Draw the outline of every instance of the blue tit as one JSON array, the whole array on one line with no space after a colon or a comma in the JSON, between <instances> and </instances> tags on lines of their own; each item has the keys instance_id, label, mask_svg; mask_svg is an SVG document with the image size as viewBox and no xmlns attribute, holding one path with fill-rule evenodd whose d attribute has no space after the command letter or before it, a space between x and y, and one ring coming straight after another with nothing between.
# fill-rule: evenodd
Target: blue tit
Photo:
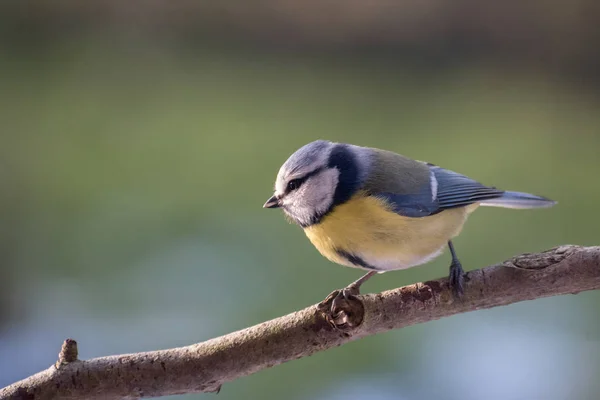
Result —
<instances>
[{"instance_id":1,"label":"blue tit","mask_svg":"<svg viewBox=\"0 0 600 400\"><path fill-rule=\"evenodd\" d=\"M484 185L468 177L426 162L417 161L389 151L334 142L318 140L304 146L291 155L281 167L276 178L274 195L264 204L264 208L281 208L288 219L302 227L308 238L321 254L333 262L370 271L348 287L358 292L360 285L376 273L404 269L423 264L437 257L448 246L452 259L450 267L449 283L458 297L463 291L464 273L451 240L459 234L469 214L480 206L489 206L520 209L551 207L555 202L546 198L520 192L506 191Z\"/></svg>"}]
</instances>

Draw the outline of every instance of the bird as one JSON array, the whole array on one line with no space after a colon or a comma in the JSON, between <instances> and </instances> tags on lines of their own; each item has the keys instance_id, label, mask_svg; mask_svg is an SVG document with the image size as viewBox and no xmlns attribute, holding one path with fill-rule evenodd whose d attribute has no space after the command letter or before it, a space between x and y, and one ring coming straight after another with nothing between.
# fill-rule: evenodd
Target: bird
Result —
<instances>
[{"instance_id":1,"label":"bird","mask_svg":"<svg viewBox=\"0 0 600 400\"><path fill-rule=\"evenodd\" d=\"M454 295L459 298L464 294L464 271L452 241L461 231L469 215L480 206L487 206L520 209L546 208L557 204L553 200L527 193L501 190L481 183L464 175L427 162L415 160L391 151L323 140L317 140L303 146L292 154L279 169L275 183L274 193L262 207L271 209L280 208L289 221L300 226L310 241L324 257L335 263L368 271L340 292L343 297L359 293L361 285L374 275L394 270L400 270L424 264L438 257L448 247L451 256L448 283Z\"/></svg>"}]
</instances>

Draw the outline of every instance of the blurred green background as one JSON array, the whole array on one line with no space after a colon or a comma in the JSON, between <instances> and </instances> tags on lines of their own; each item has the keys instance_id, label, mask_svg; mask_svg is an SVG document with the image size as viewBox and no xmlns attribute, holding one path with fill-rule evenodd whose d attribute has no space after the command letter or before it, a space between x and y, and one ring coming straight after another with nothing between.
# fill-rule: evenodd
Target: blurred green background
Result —
<instances>
[{"instance_id":1,"label":"blurred green background","mask_svg":"<svg viewBox=\"0 0 600 400\"><path fill-rule=\"evenodd\" d=\"M280 213L260 208L271 192L280 164L301 145L318 138L384 148L464 173L489 185L539 194L560 201L554 209L527 211L483 209L474 214L455 244L466 270L482 267L524 252L534 252L562 244L597 245L600 153L599 16L593 0L566 3L528 2L372 2L255 0L224 2L2 2L0 14L0 387L27 376L53 364L63 339L73 336L80 344L80 358L167 348L195 343L306 307L360 276L360 271L333 265L318 254L298 227L287 224ZM492 399L597 399L600 395L600 293L590 292L479 311L371 337L224 385L218 399ZM450 257L446 254L425 266L380 276L366 284L364 291L378 291L446 275ZM191 399L215 396L209 394L178 397Z\"/></svg>"}]
</instances>

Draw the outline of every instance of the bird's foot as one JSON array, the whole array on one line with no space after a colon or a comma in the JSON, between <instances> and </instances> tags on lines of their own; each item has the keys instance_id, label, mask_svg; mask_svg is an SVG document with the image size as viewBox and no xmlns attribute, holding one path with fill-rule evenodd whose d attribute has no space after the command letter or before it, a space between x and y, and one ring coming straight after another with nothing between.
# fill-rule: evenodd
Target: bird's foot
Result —
<instances>
[{"instance_id":1,"label":"bird's foot","mask_svg":"<svg viewBox=\"0 0 600 400\"><path fill-rule=\"evenodd\" d=\"M362 321L364 313L364 306L357 296L360 294L359 285L352 284L340 290L336 290L327 296L325 300L318 304L318 308L323 313L326 320L335 328L343 332L346 332L358 326Z\"/></svg>"},{"instance_id":2,"label":"bird's foot","mask_svg":"<svg viewBox=\"0 0 600 400\"><path fill-rule=\"evenodd\" d=\"M464 281L465 283L464 271L461 264L459 260L456 259L452 261L449 270L449 285L452 290L454 297L458 299L464 294Z\"/></svg>"}]
</instances>

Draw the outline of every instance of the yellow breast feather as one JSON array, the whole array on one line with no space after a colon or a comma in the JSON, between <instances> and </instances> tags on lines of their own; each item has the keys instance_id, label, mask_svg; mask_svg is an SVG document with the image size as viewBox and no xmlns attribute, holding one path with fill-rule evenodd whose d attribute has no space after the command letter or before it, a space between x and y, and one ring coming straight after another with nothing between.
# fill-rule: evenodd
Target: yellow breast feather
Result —
<instances>
[{"instance_id":1,"label":"yellow breast feather","mask_svg":"<svg viewBox=\"0 0 600 400\"><path fill-rule=\"evenodd\" d=\"M341 254L350 254L361 259L374 269L383 270L403 269L424 263L439 255L449 240L459 234L467 217L479 204L473 204L467 207L449 209L433 215L419 218L405 217L393 212L385 200L359 192L346 203L339 205L318 224L305 228L306 235L323 256L339 264L356 267L357 265Z\"/></svg>"}]
</instances>

